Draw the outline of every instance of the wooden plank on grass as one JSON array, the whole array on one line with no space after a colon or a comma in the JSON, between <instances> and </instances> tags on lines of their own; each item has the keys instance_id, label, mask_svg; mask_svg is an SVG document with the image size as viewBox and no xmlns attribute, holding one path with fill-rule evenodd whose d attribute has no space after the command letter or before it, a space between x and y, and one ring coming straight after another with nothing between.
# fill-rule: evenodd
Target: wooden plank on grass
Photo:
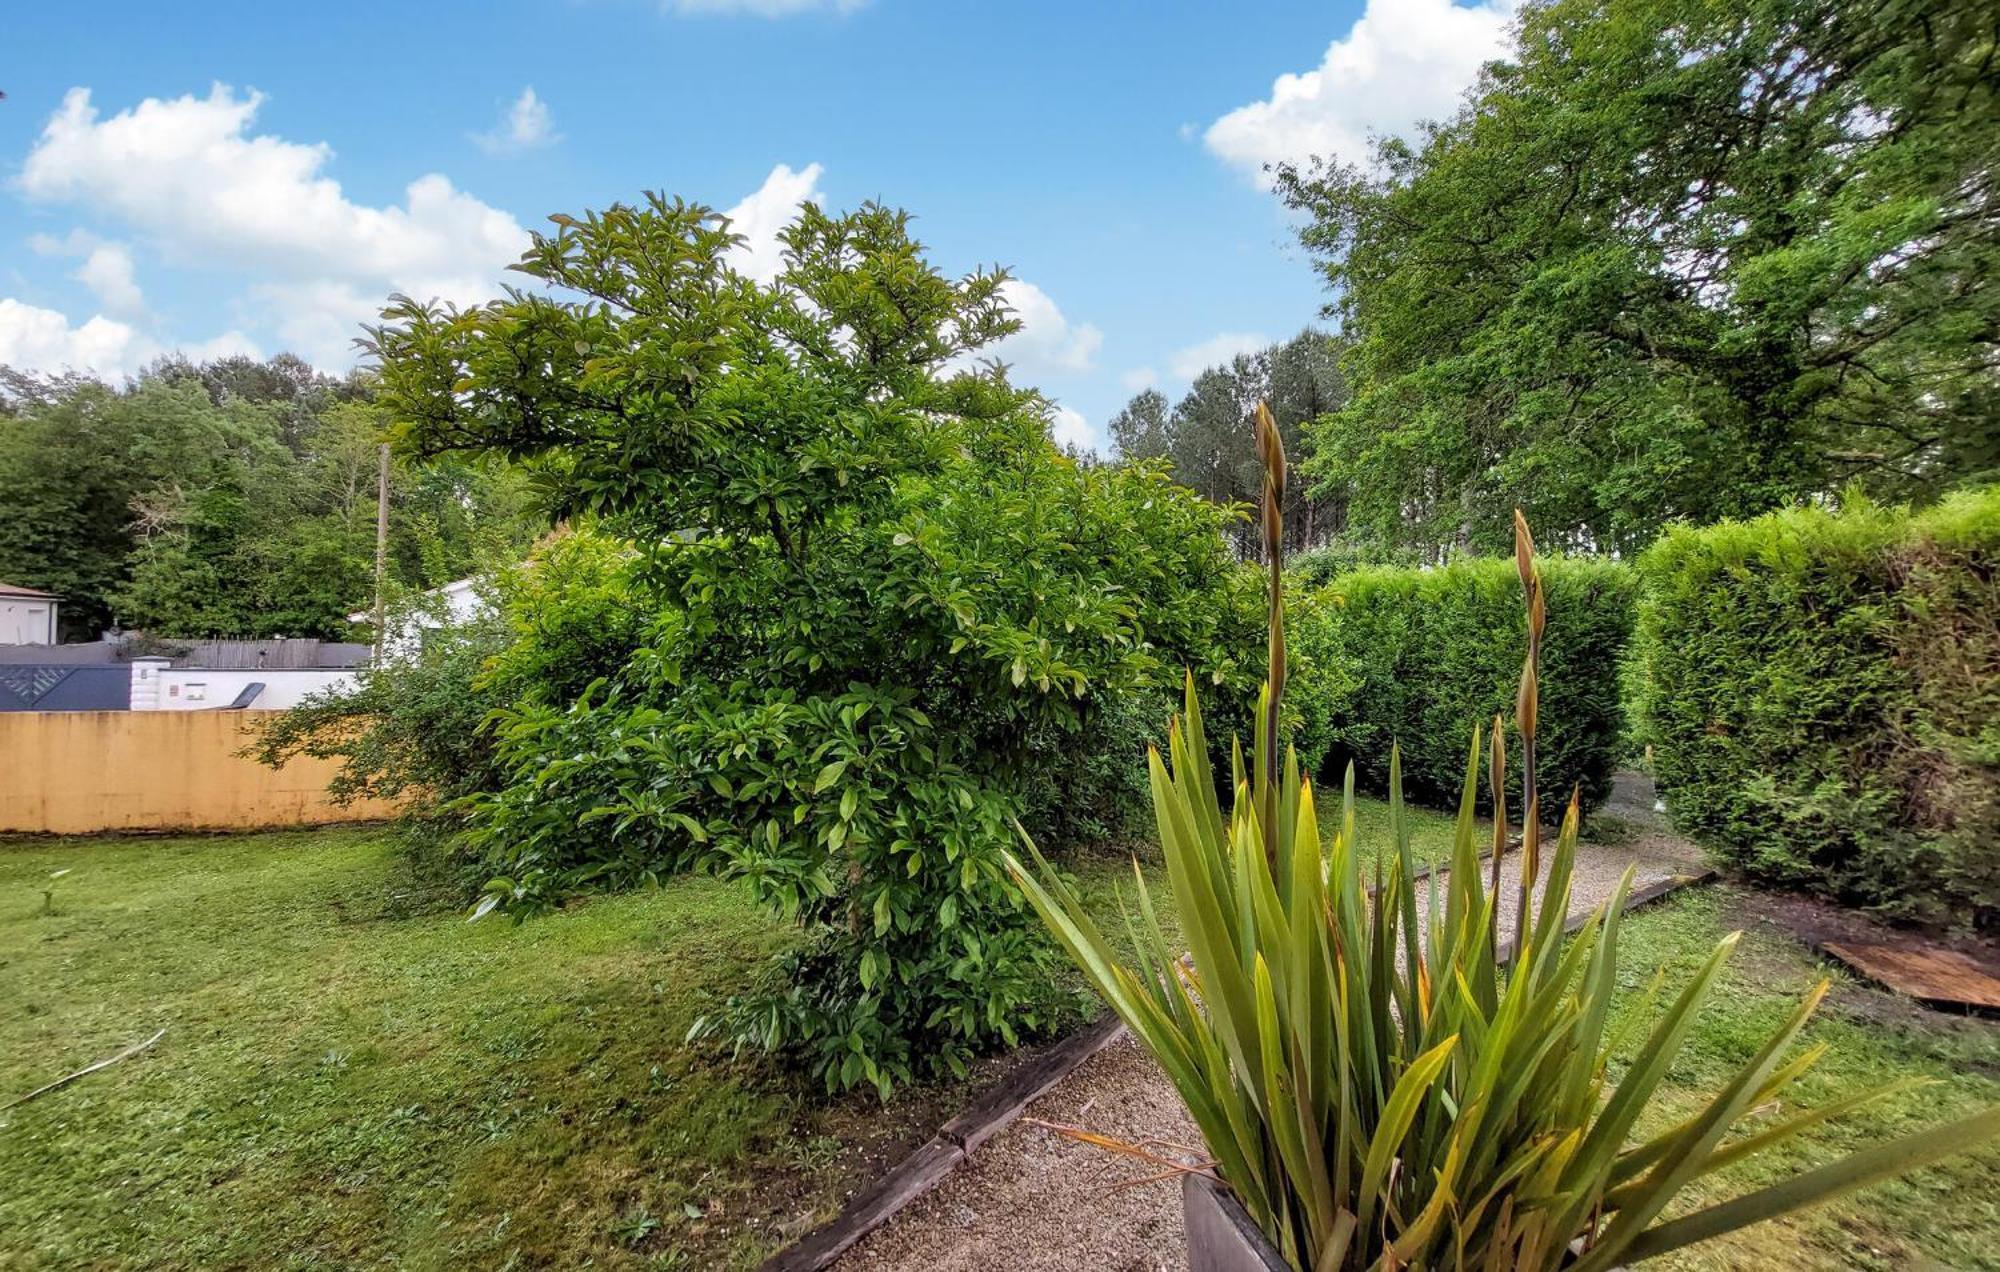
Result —
<instances>
[{"instance_id":1,"label":"wooden plank on grass","mask_svg":"<svg viewBox=\"0 0 2000 1272\"><path fill-rule=\"evenodd\" d=\"M1912 938L1895 944L1856 942L1824 942L1824 951L1870 980L1922 1002L1939 1005L2000 1011L2000 976L1965 953Z\"/></svg>"}]
</instances>

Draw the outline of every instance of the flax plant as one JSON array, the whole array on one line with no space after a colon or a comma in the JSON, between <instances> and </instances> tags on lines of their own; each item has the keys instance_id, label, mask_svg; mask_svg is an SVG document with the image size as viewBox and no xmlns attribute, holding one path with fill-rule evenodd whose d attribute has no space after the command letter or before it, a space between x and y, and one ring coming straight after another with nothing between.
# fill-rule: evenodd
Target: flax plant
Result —
<instances>
[{"instance_id":1,"label":"flax plant","mask_svg":"<svg viewBox=\"0 0 2000 1272\"><path fill-rule=\"evenodd\" d=\"M1063 878L1028 844L1032 867L1010 857L1013 875L1079 967L1171 1078L1203 1133L1216 1173L1285 1260L1302 1271L1402 1267L1604 1269L1661 1254L1951 1155L2000 1132L2000 1109L1875 1147L1719 1204L1665 1219L1670 1201L1691 1182L1899 1088L1874 1088L1774 1122L1750 1120L1820 1058L1823 1046L1793 1047L1825 986L1823 982L1694 1116L1641 1137L1636 1130L1737 939L1726 937L1677 993L1656 982L1639 1019L1658 1018L1622 1073L1611 1064L1620 931L1631 874L1573 936L1565 936L1579 815L1572 795L1543 878L1535 757L1538 656L1546 618L1529 527L1517 516L1517 551L1529 631L1515 718L1525 779L1513 940L1501 940L1502 857L1508 846L1501 722L1471 742L1449 872L1419 882L1393 754L1387 863L1364 873L1348 771L1338 830L1323 843L1312 789L1279 739L1285 650L1279 569L1284 453L1267 409L1256 417L1264 475L1263 533L1270 566L1270 675L1259 704L1251 759L1233 748L1233 805L1224 815L1191 677L1164 761L1155 749L1148 766L1166 872L1187 938L1187 956L1164 938L1143 873L1124 915L1134 958L1122 962ZM1482 761L1488 766L1495 812L1490 876L1481 871L1474 808Z\"/></svg>"}]
</instances>

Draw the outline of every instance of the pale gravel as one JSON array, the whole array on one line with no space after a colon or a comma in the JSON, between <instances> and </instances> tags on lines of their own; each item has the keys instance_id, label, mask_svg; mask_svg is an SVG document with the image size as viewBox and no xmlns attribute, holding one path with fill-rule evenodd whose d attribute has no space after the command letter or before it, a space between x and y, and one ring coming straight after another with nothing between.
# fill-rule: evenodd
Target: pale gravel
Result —
<instances>
[{"instance_id":1,"label":"pale gravel","mask_svg":"<svg viewBox=\"0 0 2000 1272\"><path fill-rule=\"evenodd\" d=\"M1164 1073L1129 1036L1121 1036L1032 1103L1024 1115L983 1145L940 1184L873 1232L834 1266L846 1270L1022 1272L1063 1269L1103 1269L1126 1272L1184 1269L1186 1261L1178 1178L1138 1183L1157 1167L1061 1136L1036 1121L1073 1125L1129 1143L1146 1140L1199 1145L1198 1133ZM1692 871L1699 852L1666 831L1652 811L1650 783L1626 774L1608 807L1638 833L1616 847L1581 843L1574 865L1571 914L1587 913L1609 898L1627 866L1635 868L1634 889ZM1519 877L1518 854L1503 863L1503 889L1511 899ZM1515 914L1511 903L1501 908L1502 937L1511 936Z\"/></svg>"}]
</instances>

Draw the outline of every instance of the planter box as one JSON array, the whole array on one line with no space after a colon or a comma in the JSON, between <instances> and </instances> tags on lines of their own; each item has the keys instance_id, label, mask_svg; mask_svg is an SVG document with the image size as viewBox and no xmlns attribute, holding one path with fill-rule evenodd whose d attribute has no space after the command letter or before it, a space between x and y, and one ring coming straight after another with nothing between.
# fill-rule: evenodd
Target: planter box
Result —
<instances>
[{"instance_id":1,"label":"planter box","mask_svg":"<svg viewBox=\"0 0 2000 1272\"><path fill-rule=\"evenodd\" d=\"M1289 1267L1231 1194L1216 1182L1195 1172L1183 1176L1184 1219L1190 1272L1291 1272Z\"/></svg>"}]
</instances>

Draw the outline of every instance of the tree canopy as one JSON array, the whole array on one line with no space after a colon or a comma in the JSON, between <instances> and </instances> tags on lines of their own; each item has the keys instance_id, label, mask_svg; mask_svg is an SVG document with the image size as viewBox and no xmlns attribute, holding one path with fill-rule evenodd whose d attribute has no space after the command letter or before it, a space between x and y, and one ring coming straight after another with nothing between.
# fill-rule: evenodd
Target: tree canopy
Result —
<instances>
[{"instance_id":1,"label":"tree canopy","mask_svg":"<svg viewBox=\"0 0 2000 1272\"><path fill-rule=\"evenodd\" d=\"M1169 409L1167 397L1151 387L1136 394L1108 425L1117 456L1127 460L1169 459L1176 479L1216 504L1253 504L1261 488L1261 474L1249 421L1257 401L1269 403L1290 455L1310 455L1312 440L1305 425L1344 404L1348 393L1339 367L1340 343L1325 333L1309 329L1290 339L1202 370L1181 400ZM1342 501L1302 493L1293 499L1286 529L1288 551L1318 546L1342 528ZM1243 521L1233 532L1239 552L1248 556L1254 549L1254 529Z\"/></svg>"},{"instance_id":2,"label":"tree canopy","mask_svg":"<svg viewBox=\"0 0 2000 1272\"><path fill-rule=\"evenodd\" d=\"M350 630L345 615L368 605L373 594L379 444L389 427L365 377L329 378L289 355L264 361L235 357L198 365L167 359L118 388L84 376L48 380L7 374L0 410L0 580L60 593L65 638L87 639L113 623L167 637L219 635L339 637ZM390 582L414 590L462 577L490 558L516 555L542 526L522 473L458 462L392 471L390 511Z\"/></svg>"},{"instance_id":3,"label":"tree canopy","mask_svg":"<svg viewBox=\"0 0 2000 1272\"><path fill-rule=\"evenodd\" d=\"M1255 585L1223 549L1224 512L1171 486L1158 465L1080 465L1050 444L1047 403L972 357L1017 328L996 270L950 278L929 262L904 213L874 204L836 215L807 204L783 235L784 269L769 283L739 273L729 223L702 205L655 197L556 223L518 267L543 287L469 310L399 300L369 336L402 448L419 456L490 452L536 465L555 501L630 543L632 602L651 624L630 664L566 702L527 702L501 716L498 747L508 784L478 803L472 838L494 863L493 903L524 913L588 888L640 883L697 863L728 870L807 930L767 991L738 1000L714 1018L737 1038L798 1052L828 1084L890 1086L1046 1023L1046 954L1001 863L1014 818L1066 799L1078 752L1095 754L1105 722L1124 698L1177 683L1185 667L1243 697L1257 669L1237 664L1254 612L1232 602ZM1136 736L1121 741L1125 773L1141 755Z\"/></svg>"},{"instance_id":4,"label":"tree canopy","mask_svg":"<svg viewBox=\"0 0 2000 1272\"><path fill-rule=\"evenodd\" d=\"M1413 142L1381 141L1371 163L1281 169L1277 178L1335 295L1355 398L1316 430L1318 490L1347 504L1356 534L1412 547L1498 549L1517 503L1552 544L1632 550L1672 521L1747 515L1858 482L1884 497L1921 499L2000 472L2000 289L2000 136L1991 9L1941 0L1549 0L1524 9L1511 56L1488 67L1464 108Z\"/></svg>"}]
</instances>

